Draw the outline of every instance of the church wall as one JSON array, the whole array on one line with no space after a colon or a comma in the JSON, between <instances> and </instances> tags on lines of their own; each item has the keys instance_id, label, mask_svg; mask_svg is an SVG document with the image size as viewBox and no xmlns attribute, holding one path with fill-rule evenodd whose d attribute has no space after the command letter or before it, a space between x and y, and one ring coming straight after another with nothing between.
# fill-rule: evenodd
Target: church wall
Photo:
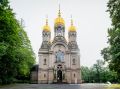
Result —
<instances>
[{"instance_id":1,"label":"church wall","mask_svg":"<svg viewBox=\"0 0 120 89\"><path fill-rule=\"evenodd\" d=\"M78 59L78 68L80 68L80 56L79 53L77 59L78 57L77 61Z\"/></svg>"},{"instance_id":2,"label":"church wall","mask_svg":"<svg viewBox=\"0 0 120 89\"><path fill-rule=\"evenodd\" d=\"M38 78L38 83L48 83L48 73L49 59L49 55L47 54L39 54L39 65ZM45 62L45 60L46 60L46 61Z\"/></svg>"},{"instance_id":3,"label":"church wall","mask_svg":"<svg viewBox=\"0 0 120 89\"><path fill-rule=\"evenodd\" d=\"M75 54L71 54L71 68L73 69L80 68L80 59L79 55ZM74 62L74 60L75 60L75 61Z\"/></svg>"},{"instance_id":4,"label":"church wall","mask_svg":"<svg viewBox=\"0 0 120 89\"><path fill-rule=\"evenodd\" d=\"M72 70L72 77L71 75L72 79L72 81L71 79L72 83L78 83L78 78L79 80L78 75L78 71L76 70Z\"/></svg>"},{"instance_id":5,"label":"church wall","mask_svg":"<svg viewBox=\"0 0 120 89\"><path fill-rule=\"evenodd\" d=\"M82 83L81 79L82 81L81 76L81 69L77 71L77 75L78 83Z\"/></svg>"},{"instance_id":6,"label":"church wall","mask_svg":"<svg viewBox=\"0 0 120 89\"><path fill-rule=\"evenodd\" d=\"M81 82L81 78L80 65L80 56L77 54L71 54L70 58L71 56L71 83L81 83L80 80ZM73 63L74 58L75 60Z\"/></svg>"},{"instance_id":7,"label":"church wall","mask_svg":"<svg viewBox=\"0 0 120 89\"><path fill-rule=\"evenodd\" d=\"M69 32L69 42L77 40L76 39L76 33L71 32L70 34Z\"/></svg>"},{"instance_id":8,"label":"church wall","mask_svg":"<svg viewBox=\"0 0 120 89\"><path fill-rule=\"evenodd\" d=\"M72 83L81 83L81 74L79 69L75 69L77 70L73 70L72 73Z\"/></svg>"},{"instance_id":9,"label":"church wall","mask_svg":"<svg viewBox=\"0 0 120 89\"><path fill-rule=\"evenodd\" d=\"M54 60L54 56L52 52L50 55L49 53L49 62L48 60L49 66L48 64L49 68L51 68L53 67Z\"/></svg>"},{"instance_id":10,"label":"church wall","mask_svg":"<svg viewBox=\"0 0 120 89\"><path fill-rule=\"evenodd\" d=\"M54 78L53 74L53 70L49 70L48 81L48 83L53 83Z\"/></svg>"},{"instance_id":11,"label":"church wall","mask_svg":"<svg viewBox=\"0 0 120 89\"><path fill-rule=\"evenodd\" d=\"M65 59L65 64L66 68L70 68L70 55L67 53L66 52Z\"/></svg>"},{"instance_id":12,"label":"church wall","mask_svg":"<svg viewBox=\"0 0 120 89\"><path fill-rule=\"evenodd\" d=\"M49 55L47 54L41 54L39 57L39 66L40 64L39 68L46 69L48 68L49 62ZM46 63L45 61L46 59Z\"/></svg>"},{"instance_id":13,"label":"church wall","mask_svg":"<svg viewBox=\"0 0 120 89\"><path fill-rule=\"evenodd\" d=\"M65 75L67 82L67 83L71 83L71 78L72 80L71 75L71 70L66 70L66 75L65 73L66 77Z\"/></svg>"},{"instance_id":14,"label":"church wall","mask_svg":"<svg viewBox=\"0 0 120 89\"><path fill-rule=\"evenodd\" d=\"M78 60L77 62L77 56L75 54L71 54L71 67L72 69L76 69L77 65ZM75 61L74 62L76 63L73 63L73 61L74 59Z\"/></svg>"},{"instance_id":15,"label":"church wall","mask_svg":"<svg viewBox=\"0 0 120 89\"><path fill-rule=\"evenodd\" d=\"M48 83L48 72L49 71L45 70L40 69L38 75L38 83Z\"/></svg>"},{"instance_id":16,"label":"church wall","mask_svg":"<svg viewBox=\"0 0 120 89\"><path fill-rule=\"evenodd\" d=\"M63 51L66 52L64 46L62 46L59 48L58 49L58 44L56 47L55 45L54 52L52 52L49 54L45 54L39 55L40 59L39 60L39 66L40 64L39 68L42 70L39 71L38 78L38 83L53 83L54 78L53 71L53 70L49 68L54 68L55 64L54 65L55 59L55 52L59 50L59 49ZM75 54L71 54L65 53L65 60L64 60L66 68L69 68L65 71L66 75L65 73L65 78L66 80L65 81L69 83L80 83L81 79L80 74L80 70L77 69L80 68L80 64L79 61L80 63L79 55ZM44 65L44 60L42 59L45 59L46 57L46 65ZM75 64L73 64L73 60L71 59L75 59Z\"/></svg>"},{"instance_id":17,"label":"church wall","mask_svg":"<svg viewBox=\"0 0 120 89\"><path fill-rule=\"evenodd\" d=\"M47 32L43 32L43 38L42 36L44 42L45 41L50 41L51 35L51 33L49 32L45 33Z\"/></svg>"}]
</instances>

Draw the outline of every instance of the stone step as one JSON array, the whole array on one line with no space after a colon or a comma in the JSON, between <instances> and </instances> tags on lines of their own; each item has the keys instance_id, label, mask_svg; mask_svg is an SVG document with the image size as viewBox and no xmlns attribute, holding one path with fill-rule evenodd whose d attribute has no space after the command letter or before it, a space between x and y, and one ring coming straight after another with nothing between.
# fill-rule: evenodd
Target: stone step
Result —
<instances>
[{"instance_id":1,"label":"stone step","mask_svg":"<svg viewBox=\"0 0 120 89\"><path fill-rule=\"evenodd\" d=\"M53 84L69 84L66 82L53 82Z\"/></svg>"}]
</instances>

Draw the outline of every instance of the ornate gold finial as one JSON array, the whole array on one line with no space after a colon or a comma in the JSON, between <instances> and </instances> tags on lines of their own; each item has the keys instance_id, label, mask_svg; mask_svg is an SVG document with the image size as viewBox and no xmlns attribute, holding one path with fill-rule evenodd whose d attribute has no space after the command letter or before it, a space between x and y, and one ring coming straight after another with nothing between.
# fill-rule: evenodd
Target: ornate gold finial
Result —
<instances>
[{"instance_id":1,"label":"ornate gold finial","mask_svg":"<svg viewBox=\"0 0 120 89\"><path fill-rule=\"evenodd\" d=\"M58 16L55 20L55 26L60 25L58 24L65 25L65 21L64 20L61 16L60 5L59 3L59 9Z\"/></svg>"},{"instance_id":2,"label":"ornate gold finial","mask_svg":"<svg viewBox=\"0 0 120 89\"><path fill-rule=\"evenodd\" d=\"M48 25L48 15L46 15L46 25Z\"/></svg>"},{"instance_id":3,"label":"ornate gold finial","mask_svg":"<svg viewBox=\"0 0 120 89\"><path fill-rule=\"evenodd\" d=\"M76 32L76 28L73 24L72 14L71 16L71 26L69 27L69 31L72 32Z\"/></svg>"},{"instance_id":4,"label":"ornate gold finial","mask_svg":"<svg viewBox=\"0 0 120 89\"><path fill-rule=\"evenodd\" d=\"M72 15L71 16L71 26L73 26L73 22Z\"/></svg>"},{"instance_id":5,"label":"ornate gold finial","mask_svg":"<svg viewBox=\"0 0 120 89\"><path fill-rule=\"evenodd\" d=\"M43 28L44 31L50 32L50 28L48 24L48 16L46 14L46 24Z\"/></svg>"},{"instance_id":6,"label":"ornate gold finial","mask_svg":"<svg viewBox=\"0 0 120 89\"><path fill-rule=\"evenodd\" d=\"M60 3L59 5L59 9L58 16L61 17L60 7Z\"/></svg>"}]
</instances>

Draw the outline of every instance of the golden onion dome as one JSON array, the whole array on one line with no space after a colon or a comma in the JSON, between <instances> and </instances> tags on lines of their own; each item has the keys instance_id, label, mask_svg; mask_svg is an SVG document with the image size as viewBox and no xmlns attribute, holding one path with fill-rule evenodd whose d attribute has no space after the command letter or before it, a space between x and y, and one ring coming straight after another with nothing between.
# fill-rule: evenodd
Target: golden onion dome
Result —
<instances>
[{"instance_id":1,"label":"golden onion dome","mask_svg":"<svg viewBox=\"0 0 120 89\"><path fill-rule=\"evenodd\" d=\"M55 25L61 24L64 25L65 23L64 19L60 17L59 17L55 19Z\"/></svg>"},{"instance_id":2,"label":"golden onion dome","mask_svg":"<svg viewBox=\"0 0 120 89\"><path fill-rule=\"evenodd\" d=\"M46 19L46 24L43 28L43 32L44 31L50 32L50 26L48 24L48 19Z\"/></svg>"},{"instance_id":3,"label":"golden onion dome","mask_svg":"<svg viewBox=\"0 0 120 89\"><path fill-rule=\"evenodd\" d=\"M73 24L73 20L71 18L71 26L69 27L69 31L74 32L76 31L76 28Z\"/></svg>"},{"instance_id":4,"label":"golden onion dome","mask_svg":"<svg viewBox=\"0 0 120 89\"><path fill-rule=\"evenodd\" d=\"M45 31L49 31L48 32L50 31L50 26L46 25L43 27L44 32Z\"/></svg>"},{"instance_id":5,"label":"golden onion dome","mask_svg":"<svg viewBox=\"0 0 120 89\"><path fill-rule=\"evenodd\" d=\"M59 7L58 17L55 19L55 25L61 24L62 25L66 24L65 23L64 19L61 17L60 6Z\"/></svg>"}]
</instances>

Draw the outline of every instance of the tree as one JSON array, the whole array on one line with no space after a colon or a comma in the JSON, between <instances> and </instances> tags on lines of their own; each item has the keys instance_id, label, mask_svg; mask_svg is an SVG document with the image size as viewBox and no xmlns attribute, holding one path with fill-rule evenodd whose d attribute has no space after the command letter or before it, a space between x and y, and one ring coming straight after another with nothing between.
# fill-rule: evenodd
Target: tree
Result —
<instances>
[{"instance_id":1,"label":"tree","mask_svg":"<svg viewBox=\"0 0 120 89\"><path fill-rule=\"evenodd\" d=\"M112 27L108 29L108 41L109 45L108 47L103 49L101 52L101 53L106 61L108 61L110 69L116 71L118 76L118 79L120 79L120 0L109 0L108 5L107 4L108 10L106 10L110 13L110 17L112 21Z\"/></svg>"},{"instance_id":2,"label":"tree","mask_svg":"<svg viewBox=\"0 0 120 89\"><path fill-rule=\"evenodd\" d=\"M82 78L83 82L89 82L89 76L88 76L90 72L89 68L84 66L81 66L81 68Z\"/></svg>"},{"instance_id":3,"label":"tree","mask_svg":"<svg viewBox=\"0 0 120 89\"><path fill-rule=\"evenodd\" d=\"M5 84L11 83L15 80L20 78L20 76L24 77L24 78L29 76L29 71L32 66L33 65L35 61L35 57L31 47L30 42L25 31L24 31L22 26L20 25L18 20L15 18L15 14L13 13L11 8L10 8L8 0L0 0L0 83Z\"/></svg>"},{"instance_id":4,"label":"tree","mask_svg":"<svg viewBox=\"0 0 120 89\"><path fill-rule=\"evenodd\" d=\"M109 68L104 66L104 61L102 60L97 60L95 64L94 63L92 67L88 67L82 66L81 68L82 78L83 82L92 83L99 83L97 82L106 83L108 81L115 83L118 82L116 72L114 71L109 70Z\"/></svg>"},{"instance_id":5,"label":"tree","mask_svg":"<svg viewBox=\"0 0 120 89\"><path fill-rule=\"evenodd\" d=\"M96 64L93 65L93 68L96 72L96 78L97 82L102 82L100 81L101 79L101 73L103 68L104 62L102 60L98 60L97 59Z\"/></svg>"}]
</instances>

